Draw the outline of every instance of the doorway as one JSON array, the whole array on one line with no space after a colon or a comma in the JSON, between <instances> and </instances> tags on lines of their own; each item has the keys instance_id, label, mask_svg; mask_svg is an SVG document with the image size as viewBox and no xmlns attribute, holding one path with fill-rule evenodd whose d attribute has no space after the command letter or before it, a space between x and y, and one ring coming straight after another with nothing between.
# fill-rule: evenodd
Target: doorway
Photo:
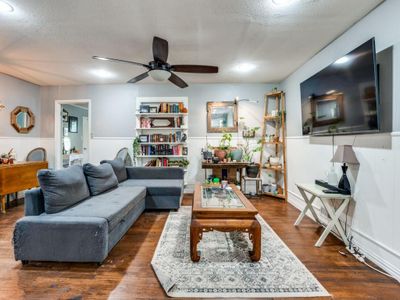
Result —
<instances>
[{"instance_id":1,"label":"doorway","mask_svg":"<svg viewBox=\"0 0 400 300\"><path fill-rule=\"evenodd\" d=\"M55 105L55 163L56 169L65 168L74 165L82 165L90 160L90 136L91 103L89 99L83 99L81 100L56 100Z\"/></svg>"}]
</instances>

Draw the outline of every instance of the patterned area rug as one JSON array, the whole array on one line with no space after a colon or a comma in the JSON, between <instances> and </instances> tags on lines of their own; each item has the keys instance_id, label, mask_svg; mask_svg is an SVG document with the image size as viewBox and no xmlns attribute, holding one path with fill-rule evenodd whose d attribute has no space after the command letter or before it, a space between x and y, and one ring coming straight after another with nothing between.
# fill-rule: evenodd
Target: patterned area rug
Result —
<instances>
[{"instance_id":1,"label":"patterned area rug","mask_svg":"<svg viewBox=\"0 0 400 300\"><path fill-rule=\"evenodd\" d=\"M262 228L262 259L256 263L251 262L248 252L252 246L247 234L236 232L231 233L213 232L204 233L198 247L201 252L201 260L197 263L193 263L190 258L190 238L189 229L191 218L191 207L182 207L179 211L170 213L152 260L151 264L163 288L169 297L306 297L329 296L326 290L259 215L257 216Z\"/></svg>"}]
</instances>

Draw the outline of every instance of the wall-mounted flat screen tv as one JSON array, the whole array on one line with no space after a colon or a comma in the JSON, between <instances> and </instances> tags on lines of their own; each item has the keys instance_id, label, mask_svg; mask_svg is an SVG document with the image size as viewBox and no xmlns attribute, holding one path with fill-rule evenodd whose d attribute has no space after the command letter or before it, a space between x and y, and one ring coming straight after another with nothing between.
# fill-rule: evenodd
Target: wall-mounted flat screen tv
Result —
<instances>
[{"instance_id":1,"label":"wall-mounted flat screen tv","mask_svg":"<svg viewBox=\"0 0 400 300\"><path fill-rule=\"evenodd\" d=\"M375 132L379 131L379 106L378 79L375 48L375 40L371 39L339 59L307 80L301 83L302 127L303 135L321 135L344 134Z\"/></svg>"}]
</instances>

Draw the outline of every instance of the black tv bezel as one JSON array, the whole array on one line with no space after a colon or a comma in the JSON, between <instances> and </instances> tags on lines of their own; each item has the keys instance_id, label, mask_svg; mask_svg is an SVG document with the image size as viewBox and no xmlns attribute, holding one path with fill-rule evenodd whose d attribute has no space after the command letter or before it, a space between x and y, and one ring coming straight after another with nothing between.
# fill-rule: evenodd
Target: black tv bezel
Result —
<instances>
[{"instance_id":1,"label":"black tv bezel","mask_svg":"<svg viewBox=\"0 0 400 300\"><path fill-rule=\"evenodd\" d=\"M363 43L359 45L352 50L343 55L344 56L348 55L357 48L371 41L372 45L372 49L374 70L375 87L376 99L377 121L377 129L369 130L365 130L345 132L337 132L333 133L328 131L326 132L319 132L315 133L313 132L308 134L304 134L302 129L302 136L329 136L348 135L371 134L381 133L381 111L379 77L379 71L377 63L376 52L375 37L372 37ZM325 67L321 69L317 72L305 80L300 83L300 100L302 100L301 85L312 77L324 70L328 68L334 64L334 62ZM302 118L301 123L303 127L303 116Z\"/></svg>"}]
</instances>

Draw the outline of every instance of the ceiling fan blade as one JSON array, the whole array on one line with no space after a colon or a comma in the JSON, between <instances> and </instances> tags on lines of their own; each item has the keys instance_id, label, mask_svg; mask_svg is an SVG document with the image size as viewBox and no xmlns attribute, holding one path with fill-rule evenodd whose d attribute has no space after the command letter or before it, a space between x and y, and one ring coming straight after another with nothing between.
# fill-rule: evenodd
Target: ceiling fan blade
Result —
<instances>
[{"instance_id":1,"label":"ceiling fan blade","mask_svg":"<svg viewBox=\"0 0 400 300\"><path fill-rule=\"evenodd\" d=\"M218 73L218 67L214 66L200 65L173 65L170 69L176 72L196 73Z\"/></svg>"},{"instance_id":2,"label":"ceiling fan blade","mask_svg":"<svg viewBox=\"0 0 400 300\"><path fill-rule=\"evenodd\" d=\"M139 75L133 78L126 82L129 83L135 83L139 81L144 79L149 76L147 71L146 73L145 71L145 73Z\"/></svg>"},{"instance_id":3,"label":"ceiling fan blade","mask_svg":"<svg viewBox=\"0 0 400 300\"><path fill-rule=\"evenodd\" d=\"M132 61L125 60L113 58L106 57L94 56L91 58L104 61L111 61L116 62L127 63L136 65L141 66L146 68L151 69L149 65L144 64Z\"/></svg>"},{"instance_id":4,"label":"ceiling fan blade","mask_svg":"<svg viewBox=\"0 0 400 300\"><path fill-rule=\"evenodd\" d=\"M168 55L168 41L165 40L155 36L153 39L153 56L155 61L160 61L165 63L167 61Z\"/></svg>"},{"instance_id":5,"label":"ceiling fan blade","mask_svg":"<svg viewBox=\"0 0 400 300\"><path fill-rule=\"evenodd\" d=\"M173 73L171 71L171 75L168 80L174 84L181 88L185 88L188 87L187 83L184 81L179 77Z\"/></svg>"}]
</instances>

